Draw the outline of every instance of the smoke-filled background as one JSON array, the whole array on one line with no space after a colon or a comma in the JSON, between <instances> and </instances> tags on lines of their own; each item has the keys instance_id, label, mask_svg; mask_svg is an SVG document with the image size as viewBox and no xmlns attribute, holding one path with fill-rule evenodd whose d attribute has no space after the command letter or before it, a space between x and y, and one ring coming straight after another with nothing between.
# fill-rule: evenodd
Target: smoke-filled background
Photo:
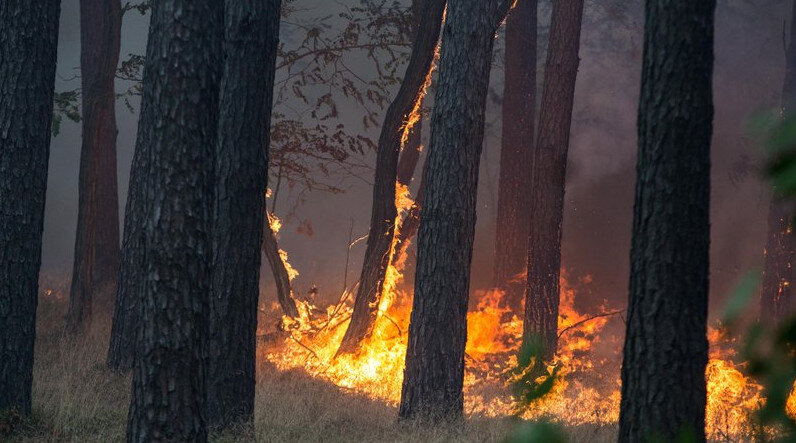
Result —
<instances>
[{"instance_id":1,"label":"smoke-filled background","mask_svg":"<svg viewBox=\"0 0 796 443\"><path fill-rule=\"evenodd\" d=\"M563 266L570 281L584 282L579 293L587 303L607 301L619 309L626 305L635 165L636 135L635 124L643 39L643 3L639 0L615 1L587 0L569 158L563 240ZM713 149L711 292L711 314L718 315L721 303L741 275L761 267L769 194L756 172L764 150L747 123L755 114L778 106L784 70L783 26L790 0L718 0L714 84L715 110ZM354 239L365 234L369 223L372 171L363 169L360 178L331 177L346 193L308 192L300 186L284 187L275 213L285 218L279 245L289 253L291 263L300 273L294 283L299 296L316 284L322 301L337 298L343 285L347 246L352 225ZM65 120L52 143L43 250L43 275L68 277L71 271L77 214L80 125ZM500 143L500 101L503 79L501 45L498 33L478 198L478 216L471 289L483 289L491 284ZM78 0L63 0L59 46L56 92L79 88L80 31ZM120 213L123 217L137 125L137 101L132 99L133 113L121 101L117 104ZM126 13L122 33L122 60L130 53L145 53L148 18L133 11ZM328 17L330 27L345 25L338 13L358 0L336 2L297 0L286 3L303 17ZM353 102L339 102L339 118L349 130L377 140L379 127L362 127L363 111ZM364 241L352 247L348 269L348 285L358 278L364 252ZM377 74L361 54L351 54L347 66L364 80ZM540 68L543 64L549 1L540 1ZM282 23L281 40L287 45L304 37L302 29L286 21ZM275 300L270 272L266 267L261 274L264 302ZM362 158L366 164L373 165L376 153L369 151ZM117 81L118 92L130 86ZM420 165L413 186L419 183ZM424 139L429 135L425 124Z\"/></svg>"}]
</instances>

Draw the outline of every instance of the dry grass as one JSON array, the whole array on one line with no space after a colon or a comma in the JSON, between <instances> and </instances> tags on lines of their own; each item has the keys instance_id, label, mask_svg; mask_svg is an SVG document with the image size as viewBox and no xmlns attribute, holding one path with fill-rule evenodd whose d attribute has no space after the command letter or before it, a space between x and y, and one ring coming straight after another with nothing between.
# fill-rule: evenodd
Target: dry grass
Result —
<instances>
[{"instance_id":1,"label":"dry grass","mask_svg":"<svg viewBox=\"0 0 796 443\"><path fill-rule=\"evenodd\" d=\"M512 419L471 418L461 423L431 426L397 422L396 408L312 378L299 371L281 372L264 366L260 372L264 374L258 382L254 430L245 430L214 436L214 440L223 442L242 441L365 441L492 442L505 440L517 425ZM34 379L34 417L12 436L13 441L62 441L99 442L124 441L131 377L110 372L104 364L109 326L106 322L97 325L82 339L71 339L63 334L66 301L44 296L40 301ZM571 441L610 441L615 439L615 428L582 427L566 429Z\"/></svg>"}]
</instances>

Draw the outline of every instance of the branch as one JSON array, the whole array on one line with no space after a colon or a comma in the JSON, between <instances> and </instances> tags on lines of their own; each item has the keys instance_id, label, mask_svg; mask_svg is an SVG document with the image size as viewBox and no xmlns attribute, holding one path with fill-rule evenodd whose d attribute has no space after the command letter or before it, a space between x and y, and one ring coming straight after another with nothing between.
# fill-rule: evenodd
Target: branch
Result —
<instances>
[{"instance_id":1,"label":"branch","mask_svg":"<svg viewBox=\"0 0 796 443\"><path fill-rule=\"evenodd\" d=\"M577 322L565 328L559 332L557 338L561 338L564 333L568 331L584 324L595 319L600 318L611 316L623 313L626 311L624 310L614 311L606 312L592 316Z\"/></svg>"}]
</instances>

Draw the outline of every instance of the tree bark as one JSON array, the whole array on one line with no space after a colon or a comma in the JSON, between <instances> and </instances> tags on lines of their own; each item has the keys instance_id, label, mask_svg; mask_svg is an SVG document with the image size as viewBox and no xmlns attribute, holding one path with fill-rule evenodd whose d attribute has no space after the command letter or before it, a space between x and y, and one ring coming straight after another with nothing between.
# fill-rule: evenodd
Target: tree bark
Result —
<instances>
[{"instance_id":1,"label":"tree bark","mask_svg":"<svg viewBox=\"0 0 796 443\"><path fill-rule=\"evenodd\" d=\"M414 297L409 329L406 361L399 414L401 418L460 418L463 412L463 396L464 356L470 269L474 234L478 171L484 133L484 118L495 29L507 11L509 5L498 0L463 0L449 3L443 32L438 81L435 92L435 104L431 125L431 139L425 174L425 194L418 240L418 251Z\"/></svg>"},{"instance_id":2,"label":"tree bark","mask_svg":"<svg viewBox=\"0 0 796 443\"><path fill-rule=\"evenodd\" d=\"M528 231L531 224L531 199L535 129L536 92L537 0L519 0L506 19L505 80L502 108L503 121L501 141L500 168L493 276L493 285L504 291L503 302L515 310L521 309L525 286L520 276L526 269Z\"/></svg>"},{"instance_id":3,"label":"tree bark","mask_svg":"<svg viewBox=\"0 0 796 443\"><path fill-rule=\"evenodd\" d=\"M153 3L144 75L143 106L139 127L144 136L147 169L144 174L143 191L143 248L141 252L140 316L134 365L133 392L128 419L127 441L207 441L204 411L205 401L205 373L202 349L207 331L208 304L211 287L211 232L214 152L217 137L219 86L221 76L224 4L213 0L160 0Z\"/></svg>"},{"instance_id":4,"label":"tree bark","mask_svg":"<svg viewBox=\"0 0 796 443\"><path fill-rule=\"evenodd\" d=\"M557 346L557 330L560 288L561 246L566 171L575 87L579 62L578 56L583 10L583 0L561 0L554 3L551 20L550 36L540 111L538 140L533 156L533 178L530 192L533 218L529 234L523 338L525 343L538 340L542 347L542 358L548 360L555 354Z\"/></svg>"},{"instance_id":5,"label":"tree bark","mask_svg":"<svg viewBox=\"0 0 796 443\"><path fill-rule=\"evenodd\" d=\"M226 0L224 12L224 69L220 92L218 139L216 146L213 230L212 234L213 272L209 322L210 330L206 349L207 403L207 419L210 426L220 430L239 422L250 423L253 418L255 384L256 338L260 269L267 176L270 126L281 0Z\"/></svg>"},{"instance_id":6,"label":"tree bark","mask_svg":"<svg viewBox=\"0 0 796 443\"><path fill-rule=\"evenodd\" d=\"M710 148L713 113L712 95L714 0L695 2L691 0L648 0L646 4L646 24L638 124L639 143L631 257L630 291L623 364L619 430L619 442L634 442L652 439L705 441L706 382L705 370L708 359L707 322L709 271Z\"/></svg>"},{"instance_id":7,"label":"tree bark","mask_svg":"<svg viewBox=\"0 0 796 443\"><path fill-rule=\"evenodd\" d=\"M772 189L772 194L768 215L768 235L764 253L764 268L761 292L761 315L764 320L778 323L793 313L793 298L791 285L793 280L793 266L796 254L792 205L778 196L776 189ZM796 2L792 8L790 28L790 41L786 51L786 68L782 95L781 116L791 118L794 114L792 110L796 103Z\"/></svg>"},{"instance_id":8,"label":"tree bark","mask_svg":"<svg viewBox=\"0 0 796 443\"><path fill-rule=\"evenodd\" d=\"M398 93L388 108L378 144L371 221L364 260L351 320L342 341L338 352L347 353L356 351L364 338L371 332L375 323L387 268L391 259L397 212L395 199L398 160L404 140L405 127L413 125L409 118L419 105L427 79L430 73L439 37L440 26L445 9L446 0L425 0L413 44L409 63Z\"/></svg>"},{"instance_id":9,"label":"tree bark","mask_svg":"<svg viewBox=\"0 0 796 443\"><path fill-rule=\"evenodd\" d=\"M73 270L67 319L67 329L73 333L90 326L93 301L109 302L116 288L119 263L119 230L116 152L115 84L114 80L119 57L122 13L120 0L80 0L81 28L81 70L83 133L79 179L79 206Z\"/></svg>"},{"instance_id":10,"label":"tree bark","mask_svg":"<svg viewBox=\"0 0 796 443\"><path fill-rule=\"evenodd\" d=\"M3 0L0 4L0 367L0 411L14 410L23 415L30 415L36 314L49 151L53 106L60 0Z\"/></svg>"},{"instance_id":11,"label":"tree bark","mask_svg":"<svg viewBox=\"0 0 796 443\"><path fill-rule=\"evenodd\" d=\"M276 235L269 222L266 218L263 223L263 232L262 251L265 255L269 263L275 283L277 295L277 299L284 314L294 318L298 318L299 314L293 294L290 275L280 254Z\"/></svg>"}]
</instances>

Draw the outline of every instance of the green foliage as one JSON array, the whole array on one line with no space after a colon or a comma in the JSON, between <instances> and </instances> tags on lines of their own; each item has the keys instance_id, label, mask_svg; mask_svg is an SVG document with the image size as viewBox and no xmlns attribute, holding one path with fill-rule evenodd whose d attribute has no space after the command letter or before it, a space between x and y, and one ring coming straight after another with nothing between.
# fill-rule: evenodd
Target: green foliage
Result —
<instances>
[{"instance_id":1,"label":"green foliage","mask_svg":"<svg viewBox=\"0 0 796 443\"><path fill-rule=\"evenodd\" d=\"M76 89L67 91L55 93L54 98L53 120L51 130L54 137L59 134L62 122L64 117L74 122L81 122L81 116L79 108L80 90Z\"/></svg>"},{"instance_id":2,"label":"green foliage","mask_svg":"<svg viewBox=\"0 0 796 443\"><path fill-rule=\"evenodd\" d=\"M522 344L518 356L518 365L514 371L513 382L514 396L520 407L529 404L546 396L553 388L558 378L560 367L554 366L549 370L544 359L544 345L541 337L534 337Z\"/></svg>"},{"instance_id":3,"label":"green foliage","mask_svg":"<svg viewBox=\"0 0 796 443\"><path fill-rule=\"evenodd\" d=\"M506 443L567 443L567 438L559 426L546 422L524 422L506 439Z\"/></svg>"}]
</instances>

